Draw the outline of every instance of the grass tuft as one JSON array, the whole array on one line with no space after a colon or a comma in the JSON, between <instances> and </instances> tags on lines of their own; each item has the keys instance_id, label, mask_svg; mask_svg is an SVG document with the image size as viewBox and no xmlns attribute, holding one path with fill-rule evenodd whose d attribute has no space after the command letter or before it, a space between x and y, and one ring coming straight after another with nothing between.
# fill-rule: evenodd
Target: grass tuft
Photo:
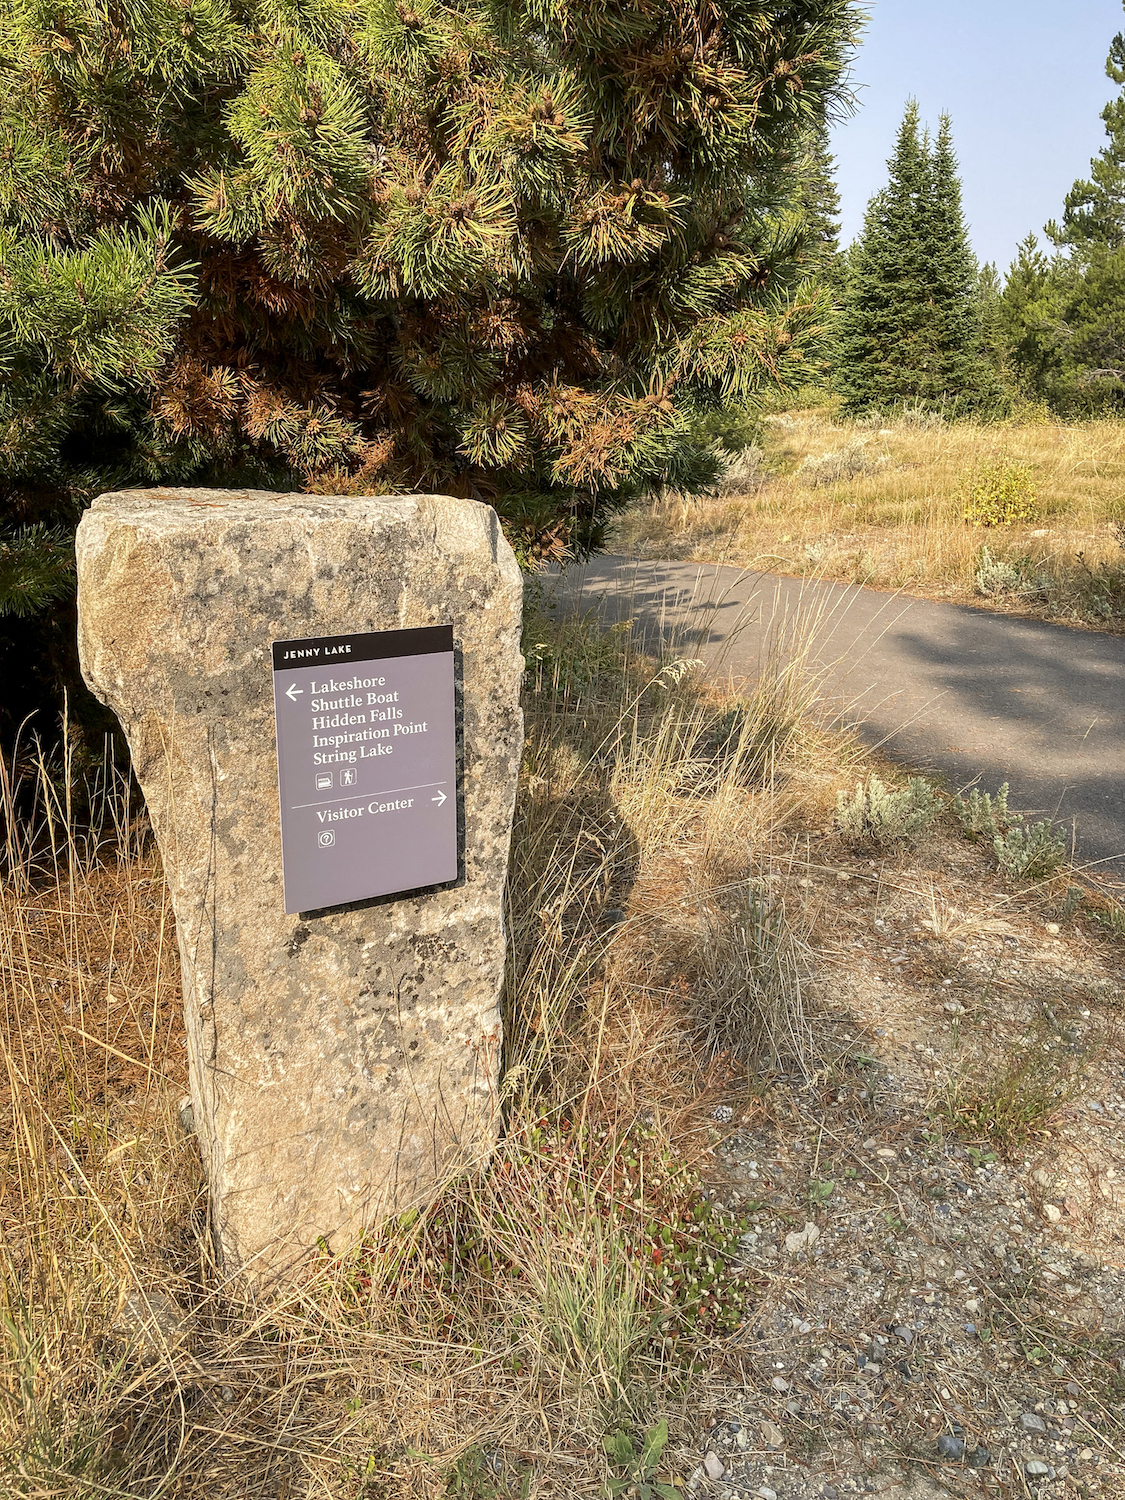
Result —
<instances>
[{"instance_id":1,"label":"grass tuft","mask_svg":"<svg viewBox=\"0 0 1125 1500\"><path fill-rule=\"evenodd\" d=\"M948 1090L941 1109L950 1124L1008 1156L1023 1149L1041 1135L1058 1111L1081 1093L1083 1068L1088 1056L1067 1047L1055 1033L1039 1025L991 1069L957 1079Z\"/></svg>"}]
</instances>

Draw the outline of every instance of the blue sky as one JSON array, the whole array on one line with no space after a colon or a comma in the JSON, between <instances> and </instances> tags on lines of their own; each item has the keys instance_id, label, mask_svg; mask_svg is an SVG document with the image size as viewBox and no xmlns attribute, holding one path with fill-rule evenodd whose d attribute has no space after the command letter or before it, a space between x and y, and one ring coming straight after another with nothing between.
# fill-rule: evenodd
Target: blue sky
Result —
<instances>
[{"instance_id":1,"label":"blue sky","mask_svg":"<svg viewBox=\"0 0 1125 1500\"><path fill-rule=\"evenodd\" d=\"M935 127L942 110L950 112L961 171L965 211L974 248L980 260L996 260L1002 273L1013 258L1020 239L1060 214L1065 194L1106 139L1099 111L1118 90L1103 70L1112 36L1125 28L1122 0L871 0L866 35L852 73L859 106L856 115L833 130L845 245L859 232L867 202L885 181L885 165L907 97L917 97L923 121Z\"/></svg>"}]
</instances>

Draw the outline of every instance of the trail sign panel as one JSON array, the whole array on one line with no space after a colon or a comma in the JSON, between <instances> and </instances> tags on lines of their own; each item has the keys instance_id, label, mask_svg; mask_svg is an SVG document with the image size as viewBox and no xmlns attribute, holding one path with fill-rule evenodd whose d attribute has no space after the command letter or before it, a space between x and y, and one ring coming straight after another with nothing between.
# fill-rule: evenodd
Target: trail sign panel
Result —
<instances>
[{"instance_id":1,"label":"trail sign panel","mask_svg":"<svg viewBox=\"0 0 1125 1500\"><path fill-rule=\"evenodd\" d=\"M453 626L417 628L272 642L273 673L285 906L286 913L299 913L448 882L457 878L457 820Z\"/></svg>"}]
</instances>

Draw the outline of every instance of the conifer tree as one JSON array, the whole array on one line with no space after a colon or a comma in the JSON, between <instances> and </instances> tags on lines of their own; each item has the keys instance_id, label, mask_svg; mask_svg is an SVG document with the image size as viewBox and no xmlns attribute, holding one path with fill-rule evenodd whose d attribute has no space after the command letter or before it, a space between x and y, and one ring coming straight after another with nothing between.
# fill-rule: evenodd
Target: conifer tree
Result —
<instances>
[{"instance_id":1,"label":"conifer tree","mask_svg":"<svg viewBox=\"0 0 1125 1500\"><path fill-rule=\"evenodd\" d=\"M440 487L494 501L524 547L595 544L612 507L656 479L701 483L706 460L683 441L695 409L772 384L799 369L822 312L796 261L801 228L786 206L795 149L837 94L856 21L849 0L688 3L684 0L532 0L503 7L467 0L157 0L93 10L78 0L18 0L0 23L0 58L10 87L0 115L0 320L9 354L0 377L7 518L51 520L104 484L218 476L343 489Z\"/></svg>"},{"instance_id":2,"label":"conifer tree","mask_svg":"<svg viewBox=\"0 0 1125 1500\"><path fill-rule=\"evenodd\" d=\"M1009 361L1009 353L1003 318L1002 299L1003 286L995 262L986 262L979 269L976 290L981 337L980 344L981 353L1000 384L1006 381Z\"/></svg>"},{"instance_id":3,"label":"conifer tree","mask_svg":"<svg viewBox=\"0 0 1125 1500\"><path fill-rule=\"evenodd\" d=\"M1061 411L1080 413L1102 409L1125 410L1125 86L1125 35L1118 33L1111 43L1105 72L1122 90L1101 112L1108 142L1092 162L1089 178L1077 180L1066 198L1061 222L1048 222L1045 232L1063 254L1034 268L1017 260L1006 297L1013 340L1023 349L1035 348L1035 358L1026 366L1037 391ZM1048 329L1044 329L1044 297L1051 301Z\"/></svg>"},{"instance_id":4,"label":"conifer tree","mask_svg":"<svg viewBox=\"0 0 1125 1500\"><path fill-rule=\"evenodd\" d=\"M1108 140L1097 157L1092 160L1090 178L1077 180L1066 197L1062 224L1050 223L1046 232L1056 245L1076 248L1099 247L1111 250L1125 248L1125 95L1120 94L1100 111ZM1112 40L1106 64L1106 75L1119 86L1125 85L1125 35L1118 33Z\"/></svg>"},{"instance_id":5,"label":"conifer tree","mask_svg":"<svg viewBox=\"0 0 1125 1500\"><path fill-rule=\"evenodd\" d=\"M837 383L847 411L890 410L904 403L921 404L950 412L965 411L996 399L997 383L982 353L978 269L967 238L949 120L943 115L936 143L921 131L917 105L909 100L888 167L888 184L871 200L860 239L849 254L838 343Z\"/></svg>"},{"instance_id":6,"label":"conifer tree","mask_svg":"<svg viewBox=\"0 0 1125 1500\"><path fill-rule=\"evenodd\" d=\"M1019 244L1017 256L1010 266L1000 298L999 315L1007 351L1007 358L1015 386L1025 397L1060 401L1069 355L1070 331L1064 311L1069 285L1074 279L1071 268L1060 256L1048 257L1040 248L1036 235L1030 234Z\"/></svg>"},{"instance_id":7,"label":"conifer tree","mask_svg":"<svg viewBox=\"0 0 1125 1500\"><path fill-rule=\"evenodd\" d=\"M805 278L791 176L799 145L840 94L859 19L850 0L193 0L10 0L0 14L0 560L0 585L21 609L48 602L59 583L47 548L99 490L125 485L207 483L354 492L440 490L491 502L526 558L597 548L613 511L656 483L694 489L712 480L718 461L695 427L701 413L802 377L824 319L825 299Z\"/></svg>"},{"instance_id":8,"label":"conifer tree","mask_svg":"<svg viewBox=\"0 0 1125 1500\"><path fill-rule=\"evenodd\" d=\"M835 159L830 151L827 121L821 120L811 130L803 157L799 164L797 202L806 219L805 242L803 253L804 263L809 270L825 279L832 287L839 271L840 198L835 176Z\"/></svg>"}]
</instances>

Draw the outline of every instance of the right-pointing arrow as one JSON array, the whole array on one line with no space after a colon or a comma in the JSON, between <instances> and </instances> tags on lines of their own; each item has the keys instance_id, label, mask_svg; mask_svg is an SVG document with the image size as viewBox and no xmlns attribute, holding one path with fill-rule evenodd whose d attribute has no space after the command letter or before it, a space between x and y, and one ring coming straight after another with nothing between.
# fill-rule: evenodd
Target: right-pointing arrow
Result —
<instances>
[{"instance_id":1,"label":"right-pointing arrow","mask_svg":"<svg viewBox=\"0 0 1125 1500\"><path fill-rule=\"evenodd\" d=\"M445 793L439 790L439 793L434 797L431 800L438 803L439 807L444 804L444 802L447 798Z\"/></svg>"}]
</instances>

